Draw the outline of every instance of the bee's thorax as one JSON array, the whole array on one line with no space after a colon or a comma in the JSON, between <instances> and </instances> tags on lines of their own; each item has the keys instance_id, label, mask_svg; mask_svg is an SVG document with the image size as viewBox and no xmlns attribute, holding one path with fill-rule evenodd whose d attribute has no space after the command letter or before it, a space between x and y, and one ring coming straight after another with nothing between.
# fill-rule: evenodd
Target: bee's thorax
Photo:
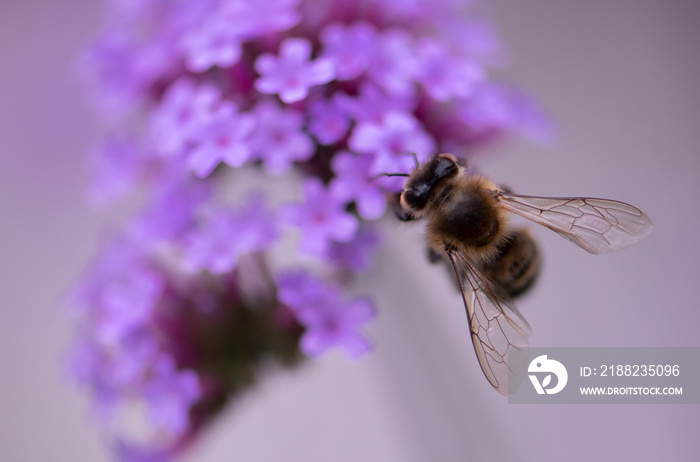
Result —
<instances>
[{"instance_id":1,"label":"bee's thorax","mask_svg":"<svg viewBox=\"0 0 700 462\"><path fill-rule=\"evenodd\" d=\"M461 177L442 185L434 190L427 207L427 233L433 247L443 251L445 247L457 248L470 254L483 254L483 259L493 253L506 231L507 225L506 215L499 205L488 180L477 177L469 178Z\"/></svg>"}]
</instances>

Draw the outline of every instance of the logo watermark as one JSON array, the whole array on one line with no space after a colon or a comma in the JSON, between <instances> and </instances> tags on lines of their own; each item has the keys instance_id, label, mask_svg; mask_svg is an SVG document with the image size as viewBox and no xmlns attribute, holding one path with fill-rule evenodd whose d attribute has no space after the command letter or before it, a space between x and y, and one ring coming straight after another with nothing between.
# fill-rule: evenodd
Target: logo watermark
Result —
<instances>
[{"instance_id":1,"label":"logo watermark","mask_svg":"<svg viewBox=\"0 0 700 462\"><path fill-rule=\"evenodd\" d=\"M509 357L509 363L512 367L508 382L514 386L509 391L509 403L518 404L532 403L551 404L581 403L598 404L700 404L700 348L651 348L647 347L601 348L578 348L568 347L550 348L535 347L517 351L517 356ZM518 386L523 381L526 374L531 385Z\"/></svg>"},{"instance_id":2,"label":"logo watermark","mask_svg":"<svg viewBox=\"0 0 700 462\"><path fill-rule=\"evenodd\" d=\"M532 360L528 368L529 377L534 387L538 394L555 394L559 392L565 387L568 380L568 374L566 368L558 361L552 359L548 359L547 355L541 355ZM557 378L552 388L546 388L551 384L551 380L553 375ZM539 382L538 375L543 375L542 382Z\"/></svg>"}]
</instances>

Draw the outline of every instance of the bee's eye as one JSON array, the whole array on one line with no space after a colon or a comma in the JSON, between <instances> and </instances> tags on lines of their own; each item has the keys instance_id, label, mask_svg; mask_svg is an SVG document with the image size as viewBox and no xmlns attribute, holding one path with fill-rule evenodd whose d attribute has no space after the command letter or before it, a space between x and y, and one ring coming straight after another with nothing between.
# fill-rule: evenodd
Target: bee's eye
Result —
<instances>
[{"instance_id":1,"label":"bee's eye","mask_svg":"<svg viewBox=\"0 0 700 462\"><path fill-rule=\"evenodd\" d=\"M425 184L422 184L417 187L409 189L403 191L403 199L405 204L412 209L417 210L422 209L426 205L430 189L429 185Z\"/></svg>"},{"instance_id":2,"label":"bee's eye","mask_svg":"<svg viewBox=\"0 0 700 462\"><path fill-rule=\"evenodd\" d=\"M445 177L450 176L458 170L458 166L451 158L445 157L439 157L437 165L435 171L435 177L440 179Z\"/></svg>"},{"instance_id":3,"label":"bee's eye","mask_svg":"<svg viewBox=\"0 0 700 462\"><path fill-rule=\"evenodd\" d=\"M404 198L404 202L412 208L414 208L415 204L419 201L419 197L418 193L414 190L412 189L408 189L410 190L406 190L403 192Z\"/></svg>"}]
</instances>

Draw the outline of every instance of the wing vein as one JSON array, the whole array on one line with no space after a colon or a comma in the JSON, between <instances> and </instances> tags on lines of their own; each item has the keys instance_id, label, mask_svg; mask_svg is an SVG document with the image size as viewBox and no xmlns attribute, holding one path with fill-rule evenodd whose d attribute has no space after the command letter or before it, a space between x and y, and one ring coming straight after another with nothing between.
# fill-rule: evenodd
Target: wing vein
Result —
<instances>
[{"instance_id":1,"label":"wing vein","mask_svg":"<svg viewBox=\"0 0 700 462\"><path fill-rule=\"evenodd\" d=\"M528 323L510 302L476 267L465 255L453 251L447 253L459 283L472 337L473 346L482 371L491 385L502 394L508 395L508 375L512 369L508 362L508 354L512 349L521 350L527 346L531 331Z\"/></svg>"}]
</instances>

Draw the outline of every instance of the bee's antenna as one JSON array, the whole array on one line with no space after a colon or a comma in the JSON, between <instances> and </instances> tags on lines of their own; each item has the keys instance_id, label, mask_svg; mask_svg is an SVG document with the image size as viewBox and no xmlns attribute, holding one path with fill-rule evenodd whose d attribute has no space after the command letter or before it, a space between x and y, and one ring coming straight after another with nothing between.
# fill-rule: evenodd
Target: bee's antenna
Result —
<instances>
[{"instance_id":1,"label":"bee's antenna","mask_svg":"<svg viewBox=\"0 0 700 462\"><path fill-rule=\"evenodd\" d=\"M407 177L410 175L407 173L381 173L371 177L372 180L376 180L377 178L385 176L388 177Z\"/></svg>"},{"instance_id":2,"label":"bee's antenna","mask_svg":"<svg viewBox=\"0 0 700 462\"><path fill-rule=\"evenodd\" d=\"M383 176L390 177L399 177L397 176L407 177L411 175L407 173L381 173L371 177L372 180L376 180L378 178ZM415 152L406 152L403 154L410 154L413 158L415 165L416 169L417 168L421 165L420 164L418 160L417 155Z\"/></svg>"}]
</instances>

